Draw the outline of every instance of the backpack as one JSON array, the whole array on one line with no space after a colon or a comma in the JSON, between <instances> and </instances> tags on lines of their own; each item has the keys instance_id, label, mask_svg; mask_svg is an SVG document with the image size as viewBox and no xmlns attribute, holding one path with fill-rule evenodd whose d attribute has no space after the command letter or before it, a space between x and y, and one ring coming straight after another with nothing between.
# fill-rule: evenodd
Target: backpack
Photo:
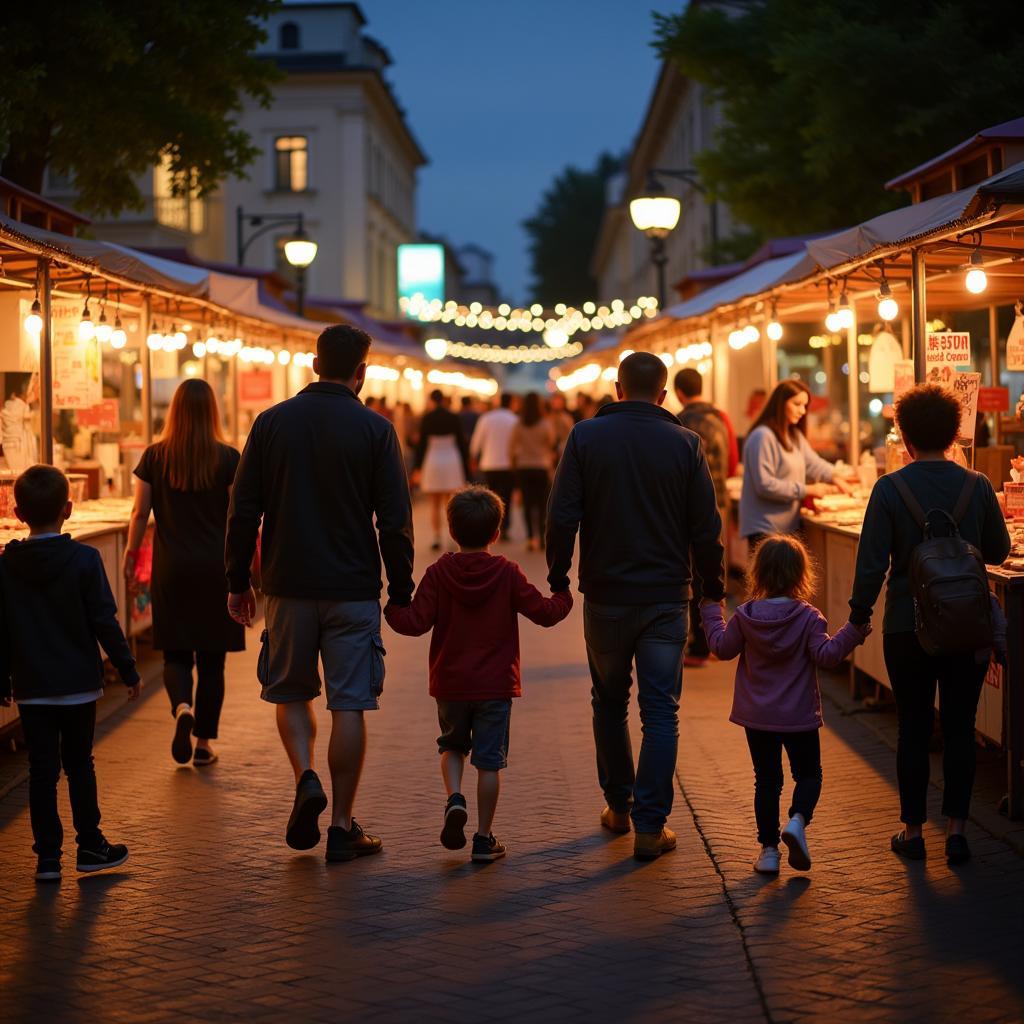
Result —
<instances>
[{"instance_id":1,"label":"backpack","mask_svg":"<svg viewBox=\"0 0 1024 1024\"><path fill-rule=\"evenodd\" d=\"M970 471L952 513L935 507L926 513L899 472L891 474L890 478L915 521L922 529L924 538L911 553L909 574L915 614L915 633L922 648L930 655L949 655L976 652L993 646L993 628L987 572L981 552L960 536L959 527L967 511L978 477L977 472ZM946 535L935 535L937 522L946 528Z\"/></svg>"}]
</instances>

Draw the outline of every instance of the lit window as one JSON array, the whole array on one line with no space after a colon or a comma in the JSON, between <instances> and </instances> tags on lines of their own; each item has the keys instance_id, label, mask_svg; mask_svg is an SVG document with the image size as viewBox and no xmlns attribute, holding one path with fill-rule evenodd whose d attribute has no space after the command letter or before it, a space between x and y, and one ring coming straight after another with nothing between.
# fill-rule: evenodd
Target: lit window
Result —
<instances>
[{"instance_id":1,"label":"lit window","mask_svg":"<svg viewBox=\"0 0 1024 1024\"><path fill-rule=\"evenodd\" d=\"M307 184L308 139L304 136L286 136L275 139L275 167L276 173L275 188L280 191L302 192L306 190Z\"/></svg>"},{"instance_id":2,"label":"lit window","mask_svg":"<svg viewBox=\"0 0 1024 1024\"><path fill-rule=\"evenodd\" d=\"M281 25L279 33L279 48L282 50L295 50L300 48L300 33L299 26L293 22L288 22Z\"/></svg>"}]
</instances>

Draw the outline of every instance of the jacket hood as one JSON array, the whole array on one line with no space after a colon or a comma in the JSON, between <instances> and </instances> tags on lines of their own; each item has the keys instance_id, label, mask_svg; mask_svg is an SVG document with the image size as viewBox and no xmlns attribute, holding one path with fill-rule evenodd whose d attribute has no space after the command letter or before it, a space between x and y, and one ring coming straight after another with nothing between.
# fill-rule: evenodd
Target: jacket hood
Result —
<instances>
[{"instance_id":1,"label":"jacket hood","mask_svg":"<svg viewBox=\"0 0 1024 1024\"><path fill-rule=\"evenodd\" d=\"M743 634L747 645L767 657L785 657L796 653L804 643L809 617L814 614L813 610L801 601L776 602L763 600L745 602L737 608L736 613L741 619Z\"/></svg>"},{"instance_id":2,"label":"jacket hood","mask_svg":"<svg viewBox=\"0 0 1024 1024\"><path fill-rule=\"evenodd\" d=\"M3 556L6 567L24 582L29 584L48 585L60 576L76 555L76 548L70 536L66 535L38 540L15 540L8 543Z\"/></svg>"},{"instance_id":3,"label":"jacket hood","mask_svg":"<svg viewBox=\"0 0 1024 1024\"><path fill-rule=\"evenodd\" d=\"M446 588L460 604L476 606L486 602L506 574L511 563L502 556L494 556L484 552L468 553L447 553L434 564L434 569L442 578Z\"/></svg>"},{"instance_id":4,"label":"jacket hood","mask_svg":"<svg viewBox=\"0 0 1024 1024\"><path fill-rule=\"evenodd\" d=\"M679 422L678 418L667 410L651 402L641 401L628 401L624 400L610 403L604 406L597 411L595 418L614 415L626 414L641 415L664 419L678 426Z\"/></svg>"}]
</instances>

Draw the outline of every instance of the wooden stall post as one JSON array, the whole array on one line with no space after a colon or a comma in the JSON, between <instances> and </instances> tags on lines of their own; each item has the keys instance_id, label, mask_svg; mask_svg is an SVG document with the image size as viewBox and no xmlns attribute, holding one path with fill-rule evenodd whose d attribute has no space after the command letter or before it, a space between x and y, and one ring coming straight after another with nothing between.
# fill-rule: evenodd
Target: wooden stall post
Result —
<instances>
[{"instance_id":1,"label":"wooden stall post","mask_svg":"<svg viewBox=\"0 0 1024 1024\"><path fill-rule=\"evenodd\" d=\"M53 396L52 305L50 270L50 261L46 259L39 259L37 267L38 283L38 291L40 298L42 326L39 341L39 397L40 419L40 458L43 463L52 465L54 461Z\"/></svg>"},{"instance_id":2,"label":"wooden stall post","mask_svg":"<svg viewBox=\"0 0 1024 1024\"><path fill-rule=\"evenodd\" d=\"M143 442L148 447L153 441L152 392L152 363L148 340L151 328L151 299L147 294L143 299L140 321L140 360L142 376L141 389L141 411Z\"/></svg>"},{"instance_id":3,"label":"wooden stall post","mask_svg":"<svg viewBox=\"0 0 1024 1024\"><path fill-rule=\"evenodd\" d=\"M912 260L911 290L912 306L913 355L915 368L915 381L919 383L924 382L926 374L927 297L926 292L926 268L924 254L918 249L913 249L911 254Z\"/></svg>"},{"instance_id":4,"label":"wooden stall post","mask_svg":"<svg viewBox=\"0 0 1024 1024\"><path fill-rule=\"evenodd\" d=\"M858 325L855 304L851 303L850 308L853 313L853 321L847 331L848 398L850 431L849 448L849 464L855 468L858 466L860 457L860 391L859 368Z\"/></svg>"},{"instance_id":5,"label":"wooden stall post","mask_svg":"<svg viewBox=\"0 0 1024 1024\"><path fill-rule=\"evenodd\" d=\"M1000 360L998 338L998 310L996 304L990 304L988 309L990 351L990 384L995 387L1000 385ZM996 445L1001 445L1001 413L997 412L994 417L995 427L995 435L994 440Z\"/></svg>"}]
</instances>

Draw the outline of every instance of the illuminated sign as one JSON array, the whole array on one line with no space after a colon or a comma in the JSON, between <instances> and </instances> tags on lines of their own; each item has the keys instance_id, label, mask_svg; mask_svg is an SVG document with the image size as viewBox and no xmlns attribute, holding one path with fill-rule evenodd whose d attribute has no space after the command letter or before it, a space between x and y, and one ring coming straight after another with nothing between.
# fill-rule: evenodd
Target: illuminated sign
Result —
<instances>
[{"instance_id":1,"label":"illuminated sign","mask_svg":"<svg viewBox=\"0 0 1024 1024\"><path fill-rule=\"evenodd\" d=\"M444 262L444 247L439 244L402 244L397 247L397 275L399 299L413 300L418 298L421 302L444 301L445 297Z\"/></svg>"}]
</instances>

